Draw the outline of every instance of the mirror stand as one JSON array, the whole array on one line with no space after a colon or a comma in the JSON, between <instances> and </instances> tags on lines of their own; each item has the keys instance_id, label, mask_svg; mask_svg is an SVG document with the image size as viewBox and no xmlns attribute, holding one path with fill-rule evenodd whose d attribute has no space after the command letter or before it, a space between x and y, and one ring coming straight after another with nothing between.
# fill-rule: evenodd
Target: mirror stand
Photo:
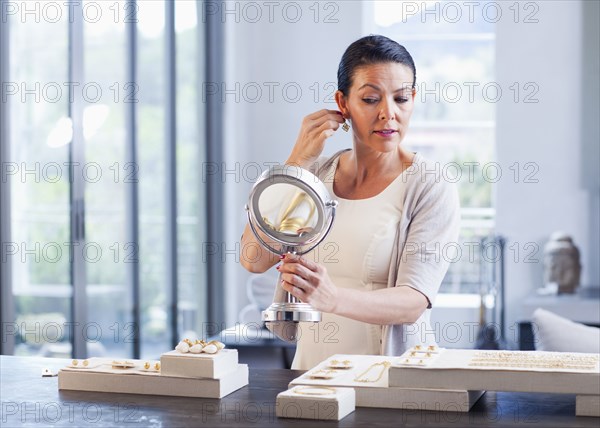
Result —
<instances>
[{"instance_id":1,"label":"mirror stand","mask_svg":"<svg viewBox=\"0 0 600 428\"><path fill-rule=\"evenodd\" d=\"M266 323L284 321L297 322L321 322L321 312L317 311L311 305L302 302L294 296L285 290L280 286L282 282L282 275L280 272L277 282L275 295L272 303L262 314L262 318ZM284 253L296 254L294 247L283 247Z\"/></svg>"},{"instance_id":2,"label":"mirror stand","mask_svg":"<svg viewBox=\"0 0 600 428\"><path fill-rule=\"evenodd\" d=\"M331 230L338 201L332 200L325 186L318 178L308 171L294 166L286 165L273 167L263 173L253 186L246 209L250 228L261 245L272 253L277 255L290 254L304 255L316 247ZM309 304L301 301L282 288L282 274L280 273L276 284L273 302L262 314L262 319L269 330L282 339L293 343L299 339L299 322L321 322L321 312L316 310ZM261 232L270 241L276 243L275 247L261 237Z\"/></svg>"}]
</instances>

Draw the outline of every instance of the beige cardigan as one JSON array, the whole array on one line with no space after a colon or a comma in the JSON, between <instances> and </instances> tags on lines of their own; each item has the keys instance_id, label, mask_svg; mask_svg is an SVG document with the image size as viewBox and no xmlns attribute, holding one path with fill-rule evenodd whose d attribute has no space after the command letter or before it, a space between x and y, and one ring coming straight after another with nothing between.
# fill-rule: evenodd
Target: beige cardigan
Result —
<instances>
[{"instance_id":1,"label":"beige cardigan","mask_svg":"<svg viewBox=\"0 0 600 428\"><path fill-rule=\"evenodd\" d=\"M437 293L451 261L455 260L453 252L458 246L458 236L460 225L460 208L458 194L455 186L444 178L441 165L432 163L417 154L412 165L403 173L405 182L402 215L397 227L394 249L391 260L396 260L391 266L388 278L388 287L401 286L409 286L423 293L429 301L429 306L416 323L409 324L383 325L380 355L400 355L416 344L435 344L434 332L429 323L430 309L434 303ZM335 159L346 150L342 150L328 158L322 157L309 169L323 181L333 177L325 177Z\"/></svg>"}]
</instances>

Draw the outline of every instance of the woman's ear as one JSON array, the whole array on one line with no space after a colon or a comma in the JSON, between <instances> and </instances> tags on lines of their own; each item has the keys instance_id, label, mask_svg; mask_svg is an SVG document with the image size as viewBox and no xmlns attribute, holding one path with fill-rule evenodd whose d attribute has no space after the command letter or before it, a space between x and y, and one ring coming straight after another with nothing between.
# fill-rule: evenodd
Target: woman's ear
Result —
<instances>
[{"instance_id":1,"label":"woman's ear","mask_svg":"<svg viewBox=\"0 0 600 428\"><path fill-rule=\"evenodd\" d=\"M339 109L342 113L345 119L349 118L349 114L347 106L347 100L344 94L339 90L338 89L335 93L335 100Z\"/></svg>"}]
</instances>

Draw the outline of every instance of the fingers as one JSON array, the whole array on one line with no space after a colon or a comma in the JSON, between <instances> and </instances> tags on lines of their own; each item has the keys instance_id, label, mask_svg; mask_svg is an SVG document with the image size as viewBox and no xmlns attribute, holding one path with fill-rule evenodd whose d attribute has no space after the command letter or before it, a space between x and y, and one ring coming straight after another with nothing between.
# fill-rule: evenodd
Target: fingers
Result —
<instances>
[{"instance_id":1,"label":"fingers","mask_svg":"<svg viewBox=\"0 0 600 428\"><path fill-rule=\"evenodd\" d=\"M309 125L311 130L334 129L338 129L340 125L344 123L345 120L341 114L335 113L328 113L312 120Z\"/></svg>"},{"instance_id":2,"label":"fingers","mask_svg":"<svg viewBox=\"0 0 600 428\"><path fill-rule=\"evenodd\" d=\"M323 140L328 138L334 135L335 131L334 129L324 129L319 135L319 137L323 139ZM337 128L336 129L337 131Z\"/></svg>"},{"instance_id":3,"label":"fingers","mask_svg":"<svg viewBox=\"0 0 600 428\"><path fill-rule=\"evenodd\" d=\"M316 278L315 273L304 266L298 263L289 263L285 264L282 264L278 269L281 274L283 279L291 283L295 283L290 279L296 276L309 283L318 282L318 278ZM305 285L303 284L297 284L300 285Z\"/></svg>"},{"instance_id":4,"label":"fingers","mask_svg":"<svg viewBox=\"0 0 600 428\"><path fill-rule=\"evenodd\" d=\"M322 267L317 263L307 259L307 258L294 254L286 253L282 259L282 267L284 266L288 267L291 264L298 264L313 272L319 272Z\"/></svg>"},{"instance_id":5,"label":"fingers","mask_svg":"<svg viewBox=\"0 0 600 428\"><path fill-rule=\"evenodd\" d=\"M306 116L306 120L312 121L317 120L323 117L331 116L332 118L336 116L338 116L343 119L342 114L342 113L337 110L334 110L322 109Z\"/></svg>"},{"instance_id":6,"label":"fingers","mask_svg":"<svg viewBox=\"0 0 600 428\"><path fill-rule=\"evenodd\" d=\"M310 131L315 133L315 139L322 142L326 139L334 135L335 131L339 129L341 124L343 124L345 120L341 114L337 114L327 113L314 121L312 125L313 127Z\"/></svg>"},{"instance_id":7,"label":"fingers","mask_svg":"<svg viewBox=\"0 0 600 428\"><path fill-rule=\"evenodd\" d=\"M282 281L281 285L284 290L296 297L302 301L308 303L308 299L314 288L307 280L300 276L294 273L289 273L281 272L281 277Z\"/></svg>"},{"instance_id":8,"label":"fingers","mask_svg":"<svg viewBox=\"0 0 600 428\"><path fill-rule=\"evenodd\" d=\"M314 287L310 282L303 278L299 276L294 274L290 274L286 273L281 275L282 280L283 284L287 284L294 287L301 289L304 293L310 293Z\"/></svg>"},{"instance_id":9,"label":"fingers","mask_svg":"<svg viewBox=\"0 0 600 428\"><path fill-rule=\"evenodd\" d=\"M283 282L282 284L282 288L289 293L303 302L308 303L308 296L306 292L301 288L293 285L287 282Z\"/></svg>"},{"instance_id":10,"label":"fingers","mask_svg":"<svg viewBox=\"0 0 600 428\"><path fill-rule=\"evenodd\" d=\"M318 264L297 255L286 254L281 265L277 268L280 272L283 283L283 288L297 297L301 298L300 295L305 299L311 294L319 283L320 279L317 273L320 269Z\"/></svg>"},{"instance_id":11,"label":"fingers","mask_svg":"<svg viewBox=\"0 0 600 428\"><path fill-rule=\"evenodd\" d=\"M324 140L334 135L335 131L340 128L340 124L336 122L328 122L330 121L326 122L317 129L317 135L319 140Z\"/></svg>"},{"instance_id":12,"label":"fingers","mask_svg":"<svg viewBox=\"0 0 600 428\"><path fill-rule=\"evenodd\" d=\"M313 305L318 310L331 311L335 306L337 298L337 293L336 288L329 279L325 268L321 265L317 263L300 256L287 253L282 259L282 263L277 267L280 272L281 287L291 295L303 302Z\"/></svg>"},{"instance_id":13,"label":"fingers","mask_svg":"<svg viewBox=\"0 0 600 428\"><path fill-rule=\"evenodd\" d=\"M314 229L313 227L301 227L295 232L300 236L302 236L309 233L312 233Z\"/></svg>"}]
</instances>

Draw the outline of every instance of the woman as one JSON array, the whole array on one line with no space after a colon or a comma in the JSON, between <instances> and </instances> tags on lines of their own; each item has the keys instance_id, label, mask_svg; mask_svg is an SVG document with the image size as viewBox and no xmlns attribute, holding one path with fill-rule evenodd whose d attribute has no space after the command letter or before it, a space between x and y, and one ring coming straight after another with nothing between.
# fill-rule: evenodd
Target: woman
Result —
<instances>
[{"instance_id":1,"label":"woman","mask_svg":"<svg viewBox=\"0 0 600 428\"><path fill-rule=\"evenodd\" d=\"M339 203L334 224L328 236L311 255L300 257L287 254L277 268L282 274L282 287L293 295L323 312L322 322L302 328L292 368L306 370L334 354L372 354L399 355L416 344L435 344L435 334L429 323L430 310L448 266L447 247L458 238L459 204L456 190L440 176L438 168L401 144L407 132L416 93L416 70L412 58L403 46L383 36L367 36L351 44L342 57L338 71L338 90L335 97L339 110L321 110L305 117L296 143L286 163L302 166L316 173ZM353 148L336 154L328 159L320 156L327 139L347 120L352 124ZM272 257L261 257L253 263L241 260L245 268L253 272L263 272L276 263ZM248 225L242 237L242 244L258 249ZM248 261L257 256L247 251Z\"/></svg>"}]
</instances>

